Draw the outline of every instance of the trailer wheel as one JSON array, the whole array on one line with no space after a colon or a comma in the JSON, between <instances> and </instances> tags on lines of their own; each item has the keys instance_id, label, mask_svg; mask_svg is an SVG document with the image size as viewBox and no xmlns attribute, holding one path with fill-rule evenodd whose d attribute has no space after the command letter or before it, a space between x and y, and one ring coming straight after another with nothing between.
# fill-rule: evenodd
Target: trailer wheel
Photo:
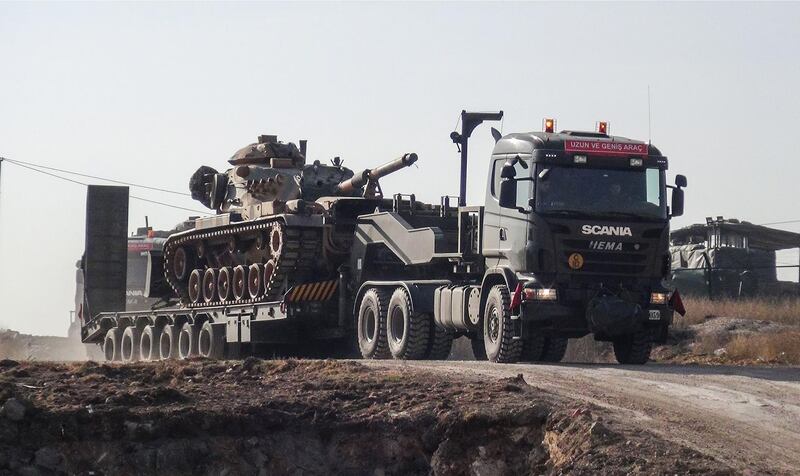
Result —
<instances>
[{"instance_id":1,"label":"trailer wheel","mask_svg":"<svg viewBox=\"0 0 800 476\"><path fill-rule=\"evenodd\" d=\"M527 335L524 340L522 346L521 361L532 362L547 360L544 358L547 348L548 338L542 335Z\"/></svg>"},{"instance_id":2,"label":"trailer wheel","mask_svg":"<svg viewBox=\"0 0 800 476\"><path fill-rule=\"evenodd\" d=\"M545 340L541 361L554 363L559 362L563 359L567 349L568 343L568 338L560 337L547 337Z\"/></svg>"},{"instance_id":3,"label":"trailer wheel","mask_svg":"<svg viewBox=\"0 0 800 476\"><path fill-rule=\"evenodd\" d=\"M175 359L178 358L178 339L180 332L180 327L176 325L165 325L159 339L159 355L161 360Z\"/></svg>"},{"instance_id":4,"label":"trailer wheel","mask_svg":"<svg viewBox=\"0 0 800 476\"><path fill-rule=\"evenodd\" d=\"M141 330L134 326L129 326L124 330L121 341L121 357L123 362L135 362L139 360L140 356L141 334Z\"/></svg>"},{"instance_id":5,"label":"trailer wheel","mask_svg":"<svg viewBox=\"0 0 800 476\"><path fill-rule=\"evenodd\" d=\"M412 301L405 288L399 287L393 293L389 301L387 312L387 339L390 352L395 359L412 360L420 359L424 357L429 346L430 330L430 314L412 312Z\"/></svg>"},{"instance_id":6,"label":"trailer wheel","mask_svg":"<svg viewBox=\"0 0 800 476\"><path fill-rule=\"evenodd\" d=\"M522 341L513 339L513 325L511 317L510 296L507 286L503 285L494 285L488 295L484 317L484 342L488 360L499 363L512 363L519 360L522 349Z\"/></svg>"},{"instance_id":7,"label":"trailer wheel","mask_svg":"<svg viewBox=\"0 0 800 476\"><path fill-rule=\"evenodd\" d=\"M225 324L217 324L207 321L203 325L200 331L198 339L198 352L200 356L219 360L224 358L225 334Z\"/></svg>"},{"instance_id":8,"label":"trailer wheel","mask_svg":"<svg viewBox=\"0 0 800 476\"><path fill-rule=\"evenodd\" d=\"M454 338L455 337L453 333L437 326L431 317L430 322L432 327L430 331L430 341L429 348L426 353L426 359L431 360L447 360L451 352Z\"/></svg>"},{"instance_id":9,"label":"trailer wheel","mask_svg":"<svg viewBox=\"0 0 800 476\"><path fill-rule=\"evenodd\" d=\"M613 346L615 357L620 364L628 364L641 365L646 363L649 359L652 346L652 341L650 332L646 331L640 331L618 338L613 341Z\"/></svg>"},{"instance_id":10,"label":"trailer wheel","mask_svg":"<svg viewBox=\"0 0 800 476\"><path fill-rule=\"evenodd\" d=\"M369 359L384 359L391 356L388 346L386 325L387 317L388 297L386 292L377 288L370 288L363 295L357 318L357 329L359 349L363 357Z\"/></svg>"},{"instance_id":11,"label":"trailer wheel","mask_svg":"<svg viewBox=\"0 0 800 476\"><path fill-rule=\"evenodd\" d=\"M196 327L190 323L186 322L182 327L178 337L178 357L182 360L198 355L197 349L198 345L198 332Z\"/></svg>"},{"instance_id":12,"label":"trailer wheel","mask_svg":"<svg viewBox=\"0 0 800 476\"><path fill-rule=\"evenodd\" d=\"M146 325L142 331L140 342L140 356L143 361L154 361L160 359L160 354L159 349L161 333L161 328L151 325Z\"/></svg>"},{"instance_id":13,"label":"trailer wheel","mask_svg":"<svg viewBox=\"0 0 800 476\"><path fill-rule=\"evenodd\" d=\"M108 330L104 339L103 350L106 361L121 361L121 340L122 334L120 328L115 327Z\"/></svg>"}]
</instances>

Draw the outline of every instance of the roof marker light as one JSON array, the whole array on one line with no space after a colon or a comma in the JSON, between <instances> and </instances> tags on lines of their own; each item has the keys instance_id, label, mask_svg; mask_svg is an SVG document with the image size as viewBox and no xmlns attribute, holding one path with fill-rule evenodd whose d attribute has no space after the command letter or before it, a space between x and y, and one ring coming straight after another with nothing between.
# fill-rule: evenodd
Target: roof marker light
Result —
<instances>
[{"instance_id":1,"label":"roof marker light","mask_svg":"<svg viewBox=\"0 0 800 476\"><path fill-rule=\"evenodd\" d=\"M544 132L549 133L553 133L555 130L556 124L556 120L551 118L545 118L543 121L543 128Z\"/></svg>"},{"instance_id":2,"label":"roof marker light","mask_svg":"<svg viewBox=\"0 0 800 476\"><path fill-rule=\"evenodd\" d=\"M608 135L610 127L609 128L610 124L606 121L598 121L596 124L596 131L601 134Z\"/></svg>"}]
</instances>

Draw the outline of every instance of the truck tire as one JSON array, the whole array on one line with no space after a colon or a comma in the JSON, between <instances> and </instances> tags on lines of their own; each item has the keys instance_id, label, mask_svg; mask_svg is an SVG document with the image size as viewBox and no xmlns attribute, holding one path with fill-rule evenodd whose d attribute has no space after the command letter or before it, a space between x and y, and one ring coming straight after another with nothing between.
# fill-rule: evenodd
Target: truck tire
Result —
<instances>
[{"instance_id":1,"label":"truck tire","mask_svg":"<svg viewBox=\"0 0 800 476\"><path fill-rule=\"evenodd\" d=\"M484 343L488 360L497 363L513 363L519 360L522 350L522 340L514 340L513 335L513 325L511 317L510 296L507 286L503 285L494 285L489 292L484 315Z\"/></svg>"},{"instance_id":2,"label":"truck tire","mask_svg":"<svg viewBox=\"0 0 800 476\"><path fill-rule=\"evenodd\" d=\"M386 291L376 288L370 288L363 294L357 317L357 332L359 349L363 358L368 359L385 359L391 356L388 345L386 323L387 319L388 297Z\"/></svg>"},{"instance_id":3,"label":"truck tire","mask_svg":"<svg viewBox=\"0 0 800 476\"><path fill-rule=\"evenodd\" d=\"M178 358L184 360L198 355L197 349L198 345L198 336L199 332L195 326L187 322L182 327L178 337Z\"/></svg>"},{"instance_id":4,"label":"truck tire","mask_svg":"<svg viewBox=\"0 0 800 476\"><path fill-rule=\"evenodd\" d=\"M225 334L225 324L217 324L207 321L203 325L200 331L198 339L198 352L200 356L207 358L220 360L224 358L226 337Z\"/></svg>"},{"instance_id":5,"label":"truck tire","mask_svg":"<svg viewBox=\"0 0 800 476\"><path fill-rule=\"evenodd\" d=\"M425 356L426 360L447 360L451 352L454 338L454 334L448 330L442 329L436 325L433 319L429 317L431 326L429 346Z\"/></svg>"},{"instance_id":6,"label":"truck tire","mask_svg":"<svg viewBox=\"0 0 800 476\"><path fill-rule=\"evenodd\" d=\"M115 327L108 330L104 339L103 350L106 360L112 362L121 360L121 341L122 333L120 329Z\"/></svg>"},{"instance_id":7,"label":"truck tire","mask_svg":"<svg viewBox=\"0 0 800 476\"><path fill-rule=\"evenodd\" d=\"M535 362L544 360L548 340L545 336L539 335L529 335L525 337L522 345L521 360L527 362Z\"/></svg>"},{"instance_id":8,"label":"truck tire","mask_svg":"<svg viewBox=\"0 0 800 476\"><path fill-rule=\"evenodd\" d=\"M176 325L164 325L159 341L159 356L161 360L176 359L178 358L178 343L180 331L180 327Z\"/></svg>"},{"instance_id":9,"label":"truck tire","mask_svg":"<svg viewBox=\"0 0 800 476\"><path fill-rule=\"evenodd\" d=\"M487 357L485 345L482 332L475 336L471 336L469 337L473 355L476 361L486 361Z\"/></svg>"},{"instance_id":10,"label":"truck tire","mask_svg":"<svg viewBox=\"0 0 800 476\"><path fill-rule=\"evenodd\" d=\"M137 362L140 358L141 330L134 326L129 326L124 330L121 341L121 357L123 362Z\"/></svg>"},{"instance_id":11,"label":"truck tire","mask_svg":"<svg viewBox=\"0 0 800 476\"><path fill-rule=\"evenodd\" d=\"M144 361L152 361L159 360L160 356L159 346L161 334L161 328L151 325L146 325L142 331L140 342L140 358Z\"/></svg>"},{"instance_id":12,"label":"truck tire","mask_svg":"<svg viewBox=\"0 0 800 476\"><path fill-rule=\"evenodd\" d=\"M556 363L561 361L566 353L568 342L568 338L560 337L549 337L544 340L544 345L540 361L547 362Z\"/></svg>"},{"instance_id":13,"label":"truck tire","mask_svg":"<svg viewBox=\"0 0 800 476\"><path fill-rule=\"evenodd\" d=\"M650 332L646 331L640 331L618 338L613 341L613 347L616 360L621 364L626 364L641 365L646 363L649 359L652 346L652 341Z\"/></svg>"},{"instance_id":14,"label":"truck tire","mask_svg":"<svg viewBox=\"0 0 800 476\"><path fill-rule=\"evenodd\" d=\"M430 331L431 323L429 314L413 312L411 298L405 288L399 287L394 291L389 300L387 311L387 341L392 358L400 360L415 360L424 358L429 346L429 341L432 336Z\"/></svg>"}]
</instances>

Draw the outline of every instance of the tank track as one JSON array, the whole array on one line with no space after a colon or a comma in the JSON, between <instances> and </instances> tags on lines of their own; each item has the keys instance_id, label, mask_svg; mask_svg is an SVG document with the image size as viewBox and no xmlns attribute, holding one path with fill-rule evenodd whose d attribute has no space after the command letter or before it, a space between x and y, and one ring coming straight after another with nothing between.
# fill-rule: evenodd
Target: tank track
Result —
<instances>
[{"instance_id":1,"label":"tank track","mask_svg":"<svg viewBox=\"0 0 800 476\"><path fill-rule=\"evenodd\" d=\"M294 285L297 278L314 270L316 264L319 260L322 247L322 228L297 228L289 227L278 217L253 222L241 222L217 228L196 230L170 239L164 244L164 273L167 281L175 293L188 308L212 307L228 304L242 304L280 300L284 292ZM267 243L275 229L282 237L278 254L271 254L268 242L263 253L261 260L253 260L253 262L265 262L268 258L275 261L275 269L268 283L263 286L265 292L255 298L236 299L223 302L218 300L210 301L191 302L189 298L188 279L184 282L178 281L171 270L176 249L183 246L194 250L198 244L211 241L218 242L230 239L253 241L243 255L254 250L256 237L260 235L266 237ZM209 267L198 264L193 268L203 270ZM203 261L201 257L193 256L194 261ZM250 260L242 264L247 267Z\"/></svg>"}]
</instances>

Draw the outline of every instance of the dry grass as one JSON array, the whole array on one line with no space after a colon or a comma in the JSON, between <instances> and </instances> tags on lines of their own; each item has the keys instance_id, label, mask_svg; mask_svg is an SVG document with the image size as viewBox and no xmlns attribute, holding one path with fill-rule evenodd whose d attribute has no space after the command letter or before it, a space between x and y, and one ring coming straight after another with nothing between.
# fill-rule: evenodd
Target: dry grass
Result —
<instances>
[{"instance_id":1,"label":"dry grass","mask_svg":"<svg viewBox=\"0 0 800 476\"><path fill-rule=\"evenodd\" d=\"M800 364L800 332L795 331L772 334L735 336L725 347L726 355L729 359L749 361L748 360L774 363L793 364Z\"/></svg>"},{"instance_id":2,"label":"dry grass","mask_svg":"<svg viewBox=\"0 0 800 476\"><path fill-rule=\"evenodd\" d=\"M685 298L684 302L687 313L683 318L676 315L676 324L680 327L701 323L709 317L727 317L760 320L767 320L788 325L800 326L800 300L786 300L782 301L762 299L756 300L714 300L691 298Z\"/></svg>"}]
</instances>

